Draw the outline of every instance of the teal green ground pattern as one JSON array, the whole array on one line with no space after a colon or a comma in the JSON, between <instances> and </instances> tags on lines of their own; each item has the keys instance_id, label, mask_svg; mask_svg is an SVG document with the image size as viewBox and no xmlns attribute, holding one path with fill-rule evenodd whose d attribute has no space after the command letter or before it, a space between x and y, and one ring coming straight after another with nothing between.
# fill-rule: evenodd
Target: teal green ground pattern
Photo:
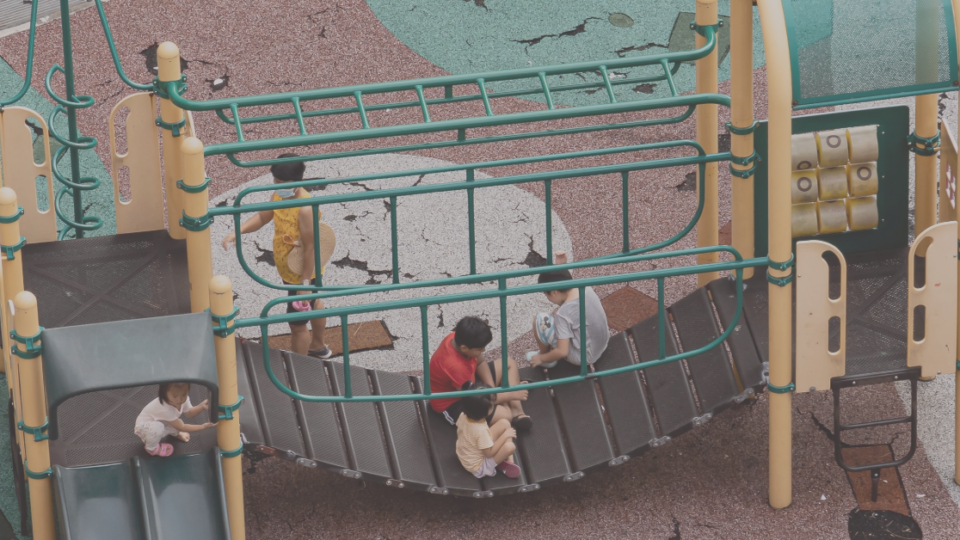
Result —
<instances>
[{"instance_id":1,"label":"teal green ground pattern","mask_svg":"<svg viewBox=\"0 0 960 540\"><path fill-rule=\"evenodd\" d=\"M86 236L102 236L116 234L115 213L113 198L113 184L108 170L93 150L81 151L81 175L99 178L101 183L98 189L83 193L83 206L88 207L85 214L100 217L103 221L103 226L98 230L87 232ZM6 98L15 95L23 83L23 79L11 67L5 60L0 59L0 97ZM46 119L55 106L35 89L31 87L23 98L15 105L32 109ZM67 125L65 116L61 115L57 117L57 133L67 133ZM70 158L68 153L60 162L60 170L69 172L70 167ZM48 203L45 189L40 189L40 206L42 210L46 209ZM72 199L67 195L64 200L64 208L72 211ZM51 153L56 149L58 144L51 137ZM40 83L40 75L34 74L34 84ZM109 141L100 141L99 144L109 144ZM58 230L64 225L58 222ZM55 182L54 191L59 186Z\"/></svg>"},{"instance_id":2,"label":"teal green ground pattern","mask_svg":"<svg viewBox=\"0 0 960 540\"><path fill-rule=\"evenodd\" d=\"M460 74L655 54L693 49L695 33L689 29L695 7L694 0L663 0L658 2L618 0L528 0L521 2L510 0L367 0L368 5L384 26L413 51L452 74ZM643 85L625 85L618 88L616 97L621 101L670 96L667 84L660 82ZM580 90L552 95L557 104L572 106L606 102L606 93L593 90ZM720 81L729 80L729 32L720 30ZM688 63L674 76L682 93L695 90L695 67ZM754 48L755 68L764 64L759 18L754 16ZM618 78L659 74L660 68L643 67L615 71ZM532 87L529 82L489 84L496 92ZM728 22L729 0L719 1L720 18ZM571 75L569 82L559 75L551 83L583 83L579 75ZM529 98L543 103L542 96ZM602 81L598 73L591 82Z\"/></svg>"}]
</instances>

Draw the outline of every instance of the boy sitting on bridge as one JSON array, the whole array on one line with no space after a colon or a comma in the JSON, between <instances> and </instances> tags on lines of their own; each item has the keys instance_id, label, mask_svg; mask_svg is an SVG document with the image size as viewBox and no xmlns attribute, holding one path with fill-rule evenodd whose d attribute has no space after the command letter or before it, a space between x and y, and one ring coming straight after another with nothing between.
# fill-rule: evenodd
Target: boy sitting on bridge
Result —
<instances>
[{"instance_id":1,"label":"boy sitting on bridge","mask_svg":"<svg viewBox=\"0 0 960 540\"><path fill-rule=\"evenodd\" d=\"M498 387L502 379L501 362L492 360L477 362L493 338L491 330L485 322L475 317L465 317L457 323L454 331L445 338L432 356L429 364L431 393L460 391L466 383L474 384L478 379L490 387ZM486 419L489 426L502 419L510 420L514 428L524 430L532 428L532 419L523 412L521 401L527 400L528 390L516 390L511 392L502 392L494 395L492 399L494 406ZM450 425L455 426L462 410L461 398L438 398L430 400L431 409L442 416ZM518 367L514 359L509 359L507 377L511 387L520 384Z\"/></svg>"},{"instance_id":2,"label":"boy sitting on bridge","mask_svg":"<svg viewBox=\"0 0 960 540\"><path fill-rule=\"evenodd\" d=\"M580 296L578 288L564 287L562 282L574 279L568 270L555 270L539 274L538 283L557 283L558 288L544 293L551 302L560 306L554 314L538 313L534 321L533 329L540 351L529 351L525 357L532 367L553 368L561 358L579 367L581 360L580 321ZM606 349L609 339L609 331L607 318L600 300L591 287L584 287L587 346L586 360L588 364L593 364ZM557 252L556 264L567 264L567 254L564 252Z\"/></svg>"}]
</instances>

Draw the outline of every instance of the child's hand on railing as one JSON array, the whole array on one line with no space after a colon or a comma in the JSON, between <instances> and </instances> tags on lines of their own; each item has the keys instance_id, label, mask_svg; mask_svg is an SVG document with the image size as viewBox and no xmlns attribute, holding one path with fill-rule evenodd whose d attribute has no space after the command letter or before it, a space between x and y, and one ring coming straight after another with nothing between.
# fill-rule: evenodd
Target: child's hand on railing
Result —
<instances>
[{"instance_id":1,"label":"child's hand on railing","mask_svg":"<svg viewBox=\"0 0 960 540\"><path fill-rule=\"evenodd\" d=\"M229 249L230 244L235 243L235 233L229 233L222 241L222 246L225 251Z\"/></svg>"},{"instance_id":2,"label":"child's hand on railing","mask_svg":"<svg viewBox=\"0 0 960 540\"><path fill-rule=\"evenodd\" d=\"M217 425L211 422L206 422L201 425L201 426L203 429L207 429L212 427L216 427L214 426Z\"/></svg>"},{"instance_id":3,"label":"child's hand on railing","mask_svg":"<svg viewBox=\"0 0 960 540\"><path fill-rule=\"evenodd\" d=\"M209 410L209 400L205 398L197 407L202 410Z\"/></svg>"}]
</instances>

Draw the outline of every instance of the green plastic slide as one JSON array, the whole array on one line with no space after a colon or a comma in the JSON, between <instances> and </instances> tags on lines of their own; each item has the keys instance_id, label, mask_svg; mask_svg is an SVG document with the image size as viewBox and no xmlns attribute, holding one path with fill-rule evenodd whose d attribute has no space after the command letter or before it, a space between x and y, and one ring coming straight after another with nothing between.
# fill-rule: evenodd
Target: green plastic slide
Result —
<instances>
[{"instance_id":1,"label":"green plastic slide","mask_svg":"<svg viewBox=\"0 0 960 540\"><path fill-rule=\"evenodd\" d=\"M164 458L132 458L126 462L95 466L69 468L58 466L53 467L59 536L62 540L79 540L105 538L116 540L154 540L196 538L216 540L229 540L230 536L223 488L221 464L218 449L206 453Z\"/></svg>"}]
</instances>

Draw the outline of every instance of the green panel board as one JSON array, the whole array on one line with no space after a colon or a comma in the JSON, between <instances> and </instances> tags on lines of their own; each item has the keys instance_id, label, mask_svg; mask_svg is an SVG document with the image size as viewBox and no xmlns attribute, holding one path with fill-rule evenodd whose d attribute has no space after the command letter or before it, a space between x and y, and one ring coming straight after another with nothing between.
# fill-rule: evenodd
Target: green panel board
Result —
<instances>
[{"instance_id":1,"label":"green panel board","mask_svg":"<svg viewBox=\"0 0 960 540\"><path fill-rule=\"evenodd\" d=\"M908 242L909 159L907 138L910 132L909 111L907 105L801 116L793 117L792 134L871 125L878 125L879 152L878 169L879 178L878 207L880 221L877 228L868 230L818 235L797 238L793 241L813 239L829 242L845 253L880 250L904 247ZM754 179L755 205L755 257L767 256L768 238L767 222L768 210L768 123L759 121L755 134L755 148L762 161L757 167Z\"/></svg>"}]
</instances>

